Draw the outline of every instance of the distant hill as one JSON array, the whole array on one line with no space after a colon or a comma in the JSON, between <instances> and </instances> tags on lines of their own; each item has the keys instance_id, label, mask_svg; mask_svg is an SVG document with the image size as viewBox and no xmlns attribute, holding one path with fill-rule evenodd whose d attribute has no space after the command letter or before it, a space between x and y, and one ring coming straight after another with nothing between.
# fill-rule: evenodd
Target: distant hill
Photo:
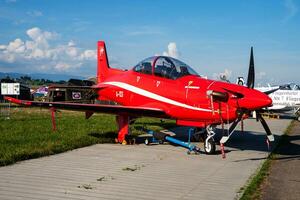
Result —
<instances>
[{"instance_id":1,"label":"distant hill","mask_svg":"<svg viewBox=\"0 0 300 200\"><path fill-rule=\"evenodd\" d=\"M62 80L67 81L70 79L85 79L85 77L72 75L62 74L47 74L37 73L29 74L15 73L11 72L7 73L0 72L0 79L4 78L8 76L11 78L20 78L22 76L29 76L33 79L46 79L54 81L58 81Z\"/></svg>"}]
</instances>

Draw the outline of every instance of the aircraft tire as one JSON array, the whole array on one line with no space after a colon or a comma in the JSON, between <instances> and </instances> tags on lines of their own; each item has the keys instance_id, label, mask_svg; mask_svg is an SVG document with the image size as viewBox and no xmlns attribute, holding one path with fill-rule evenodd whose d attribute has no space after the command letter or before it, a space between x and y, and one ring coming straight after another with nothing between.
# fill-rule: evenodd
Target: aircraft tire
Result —
<instances>
[{"instance_id":1,"label":"aircraft tire","mask_svg":"<svg viewBox=\"0 0 300 200\"><path fill-rule=\"evenodd\" d=\"M300 123L300 116L297 117L299 118L297 118Z\"/></svg>"},{"instance_id":2,"label":"aircraft tire","mask_svg":"<svg viewBox=\"0 0 300 200\"><path fill-rule=\"evenodd\" d=\"M216 145L214 140L211 138L210 140L209 138L207 145L205 141L204 143L204 149L205 153L210 155L215 154L216 149Z\"/></svg>"}]
</instances>

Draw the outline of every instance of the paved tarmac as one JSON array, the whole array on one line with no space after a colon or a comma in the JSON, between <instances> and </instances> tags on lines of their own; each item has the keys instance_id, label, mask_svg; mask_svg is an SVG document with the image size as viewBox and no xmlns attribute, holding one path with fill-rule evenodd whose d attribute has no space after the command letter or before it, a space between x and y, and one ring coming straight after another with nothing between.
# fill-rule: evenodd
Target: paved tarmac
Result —
<instances>
[{"instance_id":1,"label":"paved tarmac","mask_svg":"<svg viewBox=\"0 0 300 200\"><path fill-rule=\"evenodd\" d=\"M245 132L236 132L226 146L226 159L222 159L220 154L216 155L186 155L186 149L169 145L153 145L147 146L143 144L125 146L114 144L100 144L87 147L52 156L24 161L13 165L0 168L0 199L109 199L207 199L234 199L239 197L240 188L244 186L248 179L262 163L268 154L264 132L261 125L254 120L245 120ZM266 120L274 134L281 135L289 124L290 120L274 120Z\"/></svg>"},{"instance_id":2,"label":"paved tarmac","mask_svg":"<svg viewBox=\"0 0 300 200\"><path fill-rule=\"evenodd\" d=\"M283 199L288 200L300 200L300 122L295 122L294 126L287 137L285 142L282 143L276 151L277 157L272 163L270 173L265 182L262 191L262 200L279 200Z\"/></svg>"}]
</instances>

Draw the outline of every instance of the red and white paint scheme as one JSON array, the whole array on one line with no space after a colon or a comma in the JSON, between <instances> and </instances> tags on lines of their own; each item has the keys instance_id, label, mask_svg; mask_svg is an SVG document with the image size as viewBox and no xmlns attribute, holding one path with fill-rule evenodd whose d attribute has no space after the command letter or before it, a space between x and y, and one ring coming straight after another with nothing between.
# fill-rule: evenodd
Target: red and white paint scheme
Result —
<instances>
[{"instance_id":1,"label":"red and white paint scheme","mask_svg":"<svg viewBox=\"0 0 300 200\"><path fill-rule=\"evenodd\" d=\"M224 82L202 78L190 67L186 64L174 58L163 56L156 56L148 58L140 62L131 70L124 71L118 69L110 68L104 41L98 41L98 55L97 84L92 87L97 91L99 100L110 100L118 103L118 105L80 104L51 102L34 102L17 100L7 97L6 99L16 103L34 106L53 107L57 109L68 109L85 111L88 119L94 112L103 112L116 114L119 127L118 142L123 142L128 131L129 119L144 116L175 119L178 125L191 126L207 128L208 136L212 137L214 134L209 127L224 123L234 122L230 129L229 133L232 133L237 123L249 115L251 111L257 111L264 107L272 106L272 100L265 94L254 89L254 63L250 63L248 79L248 87L241 86ZM225 135L220 142L224 143L228 140L229 135ZM265 128L267 127L262 117L260 118ZM266 130L268 135L271 135L270 131ZM253 61L253 54L251 50L251 56Z\"/></svg>"}]
</instances>

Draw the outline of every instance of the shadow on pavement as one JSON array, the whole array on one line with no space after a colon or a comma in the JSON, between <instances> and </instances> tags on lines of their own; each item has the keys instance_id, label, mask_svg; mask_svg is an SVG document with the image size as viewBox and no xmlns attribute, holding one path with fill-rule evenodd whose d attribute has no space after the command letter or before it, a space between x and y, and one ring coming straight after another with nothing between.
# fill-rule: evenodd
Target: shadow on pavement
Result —
<instances>
[{"instance_id":1,"label":"shadow on pavement","mask_svg":"<svg viewBox=\"0 0 300 200\"><path fill-rule=\"evenodd\" d=\"M280 140L280 136L274 135L276 141L270 144L269 149L266 141L267 139L266 134L263 132L242 131L236 130L232 135L228 142L225 145L226 154L232 152L230 151L241 150L241 151L248 150L264 152L271 152ZM276 150L276 154L284 155L287 157L281 157L277 159L287 159L292 158L286 156L300 157L300 142L298 144L293 141L300 141L300 136L300 135L284 135L282 139L282 143L281 147ZM151 125L160 125L164 128L168 129L176 134L174 137L183 141L188 142L189 140L189 131L192 127L176 127L170 128L171 124L165 123L154 123ZM112 139L117 137L117 134L112 132L108 132L106 133L91 133L88 135L98 138L110 138ZM151 137L151 135L147 135L149 136L137 137L136 136L134 144L139 144L143 143L147 137ZM218 145L222 135L222 130L217 128L216 131L215 140ZM191 142L199 142L199 137L201 143L204 139L198 136L192 136L190 139ZM260 158L254 158L253 160L265 159L267 157L262 157ZM217 148L216 154L221 154L219 148ZM135 127L138 129L139 126Z\"/></svg>"},{"instance_id":2,"label":"shadow on pavement","mask_svg":"<svg viewBox=\"0 0 300 200\"><path fill-rule=\"evenodd\" d=\"M241 150L250 150L264 152L271 152L280 140L281 136L275 135L274 134L275 142L270 143L269 149L268 147L266 134L263 132L258 132L244 131L244 132L236 130L233 134L230 139L225 145L225 150L227 146L228 147ZM296 136L286 135L281 139L286 140L286 144L277 149L276 153L281 155L300 156L300 143L298 144L294 143L294 141L300 141L300 135ZM184 141L188 141L188 133L189 127L180 127L173 130L176 134L176 138L180 139ZM218 145L222 135L222 129L216 129L215 141ZM256 160L265 159L265 157L260 158L255 158ZM229 152L233 150L230 148ZM284 158L279 158L282 159Z\"/></svg>"},{"instance_id":3,"label":"shadow on pavement","mask_svg":"<svg viewBox=\"0 0 300 200\"><path fill-rule=\"evenodd\" d=\"M284 135L281 142L279 147L275 150L275 153L279 155L275 160L279 160L295 158L300 158L300 135ZM298 134L300 134L299 132Z\"/></svg>"}]
</instances>

